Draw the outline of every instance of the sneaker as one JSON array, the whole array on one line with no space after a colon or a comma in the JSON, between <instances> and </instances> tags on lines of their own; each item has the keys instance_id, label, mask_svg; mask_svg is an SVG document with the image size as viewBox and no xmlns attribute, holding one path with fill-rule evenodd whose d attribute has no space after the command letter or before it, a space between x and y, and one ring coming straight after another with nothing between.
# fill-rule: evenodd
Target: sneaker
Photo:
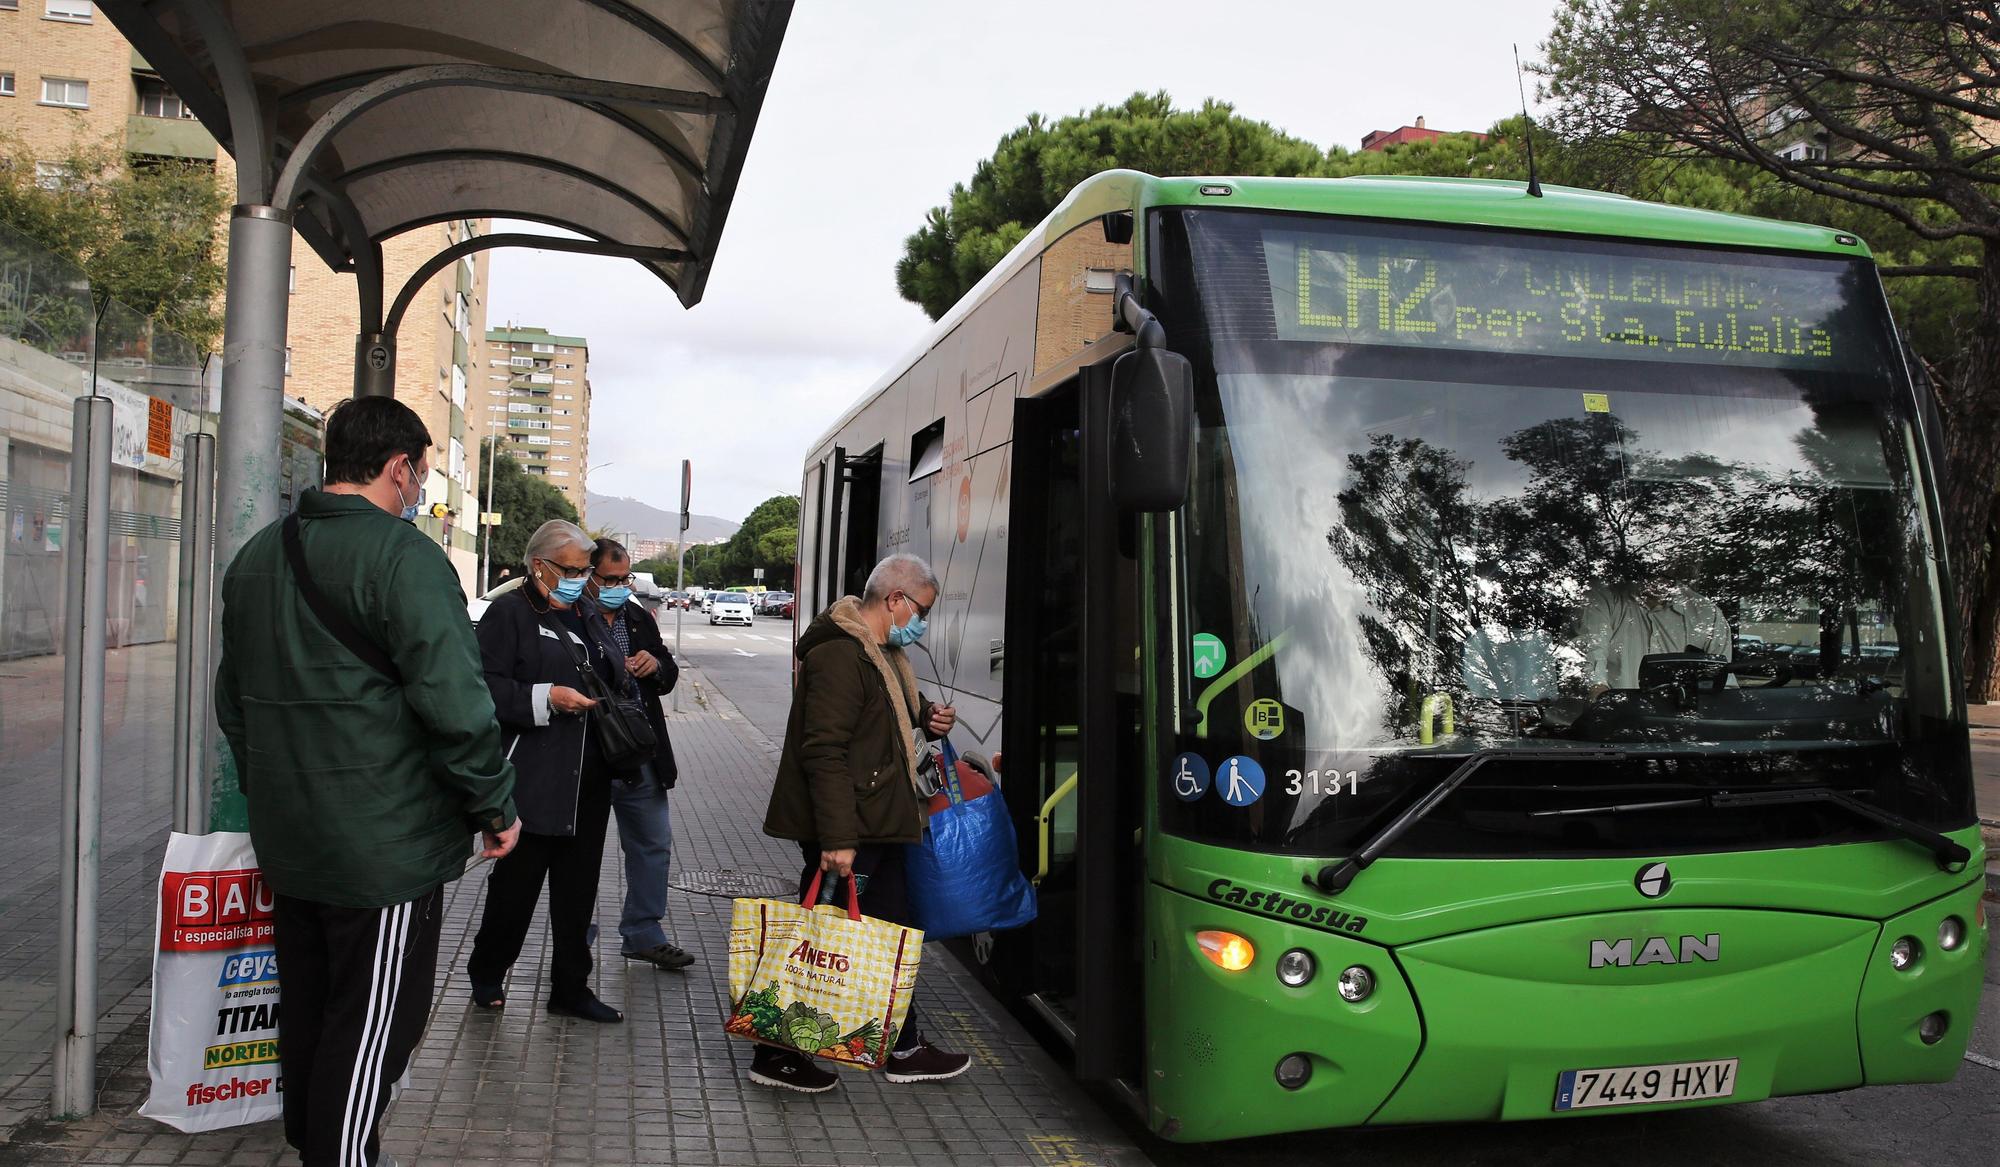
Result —
<instances>
[{"instance_id":1,"label":"sneaker","mask_svg":"<svg viewBox=\"0 0 2000 1167\"><path fill-rule=\"evenodd\" d=\"M905 1083L944 1080L961 1075L970 1068L971 1060L967 1055L950 1053L936 1048L920 1037L916 1045L910 1050L892 1052L886 1066L886 1079L893 1083Z\"/></svg>"},{"instance_id":2,"label":"sneaker","mask_svg":"<svg viewBox=\"0 0 2000 1167\"><path fill-rule=\"evenodd\" d=\"M753 1061L749 1076L754 1083L803 1093L816 1094L831 1091L838 1085L839 1079L837 1074L820 1066L810 1059L788 1051L775 1051L767 1055L761 1047L758 1055Z\"/></svg>"},{"instance_id":3,"label":"sneaker","mask_svg":"<svg viewBox=\"0 0 2000 1167\"><path fill-rule=\"evenodd\" d=\"M682 970L695 963L695 958L691 954L671 943L664 943L653 947L637 951L624 951L622 955L627 959L644 961L650 963L663 970L674 971Z\"/></svg>"}]
</instances>

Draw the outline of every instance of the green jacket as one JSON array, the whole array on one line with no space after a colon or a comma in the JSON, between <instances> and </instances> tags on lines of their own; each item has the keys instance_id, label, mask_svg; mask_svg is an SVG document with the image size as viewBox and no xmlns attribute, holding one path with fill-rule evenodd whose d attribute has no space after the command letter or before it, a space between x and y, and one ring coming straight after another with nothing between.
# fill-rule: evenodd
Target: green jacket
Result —
<instances>
[{"instance_id":1,"label":"green jacket","mask_svg":"<svg viewBox=\"0 0 2000 1167\"><path fill-rule=\"evenodd\" d=\"M280 895L339 906L374 907L409 901L462 874L476 829L503 829L514 821L512 766L502 754L501 735L458 579L443 551L415 528L358 496L309 491L299 505L302 547L320 594L391 657L404 679L400 687L356 657L319 623L300 594L285 558L279 522L254 534L229 566L222 587L222 647L214 691L218 721L229 742L248 805L250 832L266 881Z\"/></svg>"},{"instance_id":2,"label":"green jacket","mask_svg":"<svg viewBox=\"0 0 2000 1167\"><path fill-rule=\"evenodd\" d=\"M764 831L771 836L814 842L824 851L866 844L918 842L929 817L915 790L916 746L911 727L928 725L931 704L918 695L914 676L902 650L868 643L873 637L861 620L858 601L847 596L816 618L799 638L795 651L800 662L779 770L768 805Z\"/></svg>"}]
</instances>

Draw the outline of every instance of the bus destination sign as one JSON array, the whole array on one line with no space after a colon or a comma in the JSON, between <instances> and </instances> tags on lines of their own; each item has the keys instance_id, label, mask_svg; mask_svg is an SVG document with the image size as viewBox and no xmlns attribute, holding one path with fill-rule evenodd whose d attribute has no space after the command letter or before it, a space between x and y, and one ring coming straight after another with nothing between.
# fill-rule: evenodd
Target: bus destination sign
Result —
<instances>
[{"instance_id":1,"label":"bus destination sign","mask_svg":"<svg viewBox=\"0 0 2000 1167\"><path fill-rule=\"evenodd\" d=\"M1604 249L1442 242L1270 230L1262 239L1279 339L1781 368L1837 369L1854 367L1858 353L1877 348L1871 337L1843 336L1835 315L1853 299L1843 291L1840 266L1737 259L1718 252L1699 252L1686 259Z\"/></svg>"}]
</instances>

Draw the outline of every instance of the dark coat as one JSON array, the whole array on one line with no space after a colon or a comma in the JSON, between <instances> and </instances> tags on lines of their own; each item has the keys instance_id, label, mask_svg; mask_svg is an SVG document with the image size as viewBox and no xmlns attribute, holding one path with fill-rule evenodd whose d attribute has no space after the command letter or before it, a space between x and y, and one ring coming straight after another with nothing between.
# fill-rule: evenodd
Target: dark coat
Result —
<instances>
[{"instance_id":1,"label":"dark coat","mask_svg":"<svg viewBox=\"0 0 2000 1167\"><path fill-rule=\"evenodd\" d=\"M516 770L515 800L525 832L561 836L574 835L592 713L562 714L542 704L545 714L538 720L537 686L562 685L582 691L582 681L572 653L559 635L575 643L575 636L554 612L538 613L533 604L547 602L529 583L496 599L480 618L478 636L485 676L503 733L508 758ZM579 606L587 633L589 659L617 660L621 672L623 663L611 633L586 605Z\"/></svg>"},{"instance_id":2,"label":"dark coat","mask_svg":"<svg viewBox=\"0 0 2000 1167\"><path fill-rule=\"evenodd\" d=\"M906 700L892 693L888 679L866 650L851 619L840 619L841 604L816 618L799 639L794 651L800 662L779 769L768 806L764 832L776 837L815 842L823 850L845 849L863 844L918 842L922 836L927 814L912 785L909 759L914 747L906 743L893 702ZM912 724L928 725L931 702L919 699ZM883 647L881 652L901 666L900 651Z\"/></svg>"},{"instance_id":3,"label":"dark coat","mask_svg":"<svg viewBox=\"0 0 2000 1167\"><path fill-rule=\"evenodd\" d=\"M477 829L500 830L514 822L514 773L507 761L455 572L436 543L360 496L309 490L299 503L301 542L315 586L328 605L390 655L402 677L400 687L348 651L307 607L284 555L279 522L255 533L228 567L221 586L221 653L214 688L215 708L247 799L250 831L266 881L278 894L345 907L378 907L412 900L462 873Z\"/></svg>"},{"instance_id":4,"label":"dark coat","mask_svg":"<svg viewBox=\"0 0 2000 1167\"><path fill-rule=\"evenodd\" d=\"M678 679L678 664L664 644L662 633L654 616L635 601L628 600L623 606L632 654L647 650L659 663L660 667L651 677L637 679L658 747L653 762L654 775L665 789L673 788L677 780L677 765L667 730L662 699L673 691ZM601 615L597 622L604 627Z\"/></svg>"}]
</instances>

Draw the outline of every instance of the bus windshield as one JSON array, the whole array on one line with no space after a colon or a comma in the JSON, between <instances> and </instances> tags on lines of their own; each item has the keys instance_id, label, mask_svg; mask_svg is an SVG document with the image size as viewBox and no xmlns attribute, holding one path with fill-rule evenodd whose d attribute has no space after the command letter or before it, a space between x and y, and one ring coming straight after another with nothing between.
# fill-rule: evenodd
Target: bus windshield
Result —
<instances>
[{"instance_id":1,"label":"bus windshield","mask_svg":"<svg viewBox=\"0 0 2000 1167\"><path fill-rule=\"evenodd\" d=\"M1718 810L1691 794L1781 786L1829 786L1936 829L1964 827L1972 816L1963 709L1954 694L1919 430L1877 279L1864 261L1206 209L1155 213L1153 293L1172 344L1196 363L1198 427L1192 491L1176 532L1190 690L1158 796L1166 829L1210 842L1311 855L1339 854L1477 750L1618 750L1621 760L1581 766L1498 759L1405 838L1396 854L1606 854L1787 845L1886 837L1862 818L1811 805Z\"/></svg>"}]
</instances>

